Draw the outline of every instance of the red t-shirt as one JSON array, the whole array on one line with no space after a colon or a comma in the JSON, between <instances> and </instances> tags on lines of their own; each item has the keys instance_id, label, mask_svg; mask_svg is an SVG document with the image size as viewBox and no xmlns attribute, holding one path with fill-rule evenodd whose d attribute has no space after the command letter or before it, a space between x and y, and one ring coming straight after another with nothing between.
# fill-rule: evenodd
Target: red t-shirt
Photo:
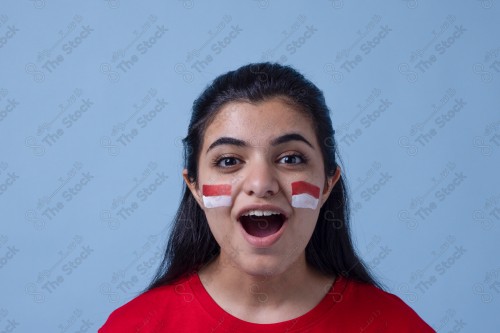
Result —
<instances>
[{"instance_id":1,"label":"red t-shirt","mask_svg":"<svg viewBox=\"0 0 500 333\"><path fill-rule=\"evenodd\" d=\"M281 332L306 332L311 333L318 332L367 333L372 332L423 333L436 331L428 325L408 306L398 297L370 285L363 284L341 277L336 279L328 293L316 307L298 318L273 324L257 324L244 321L233 316L218 306L205 289L200 280L198 274L193 274L174 284L158 287L137 297L113 312L98 333L124 333L221 332L230 333L239 332L251 333L258 332L270 333Z\"/></svg>"}]
</instances>

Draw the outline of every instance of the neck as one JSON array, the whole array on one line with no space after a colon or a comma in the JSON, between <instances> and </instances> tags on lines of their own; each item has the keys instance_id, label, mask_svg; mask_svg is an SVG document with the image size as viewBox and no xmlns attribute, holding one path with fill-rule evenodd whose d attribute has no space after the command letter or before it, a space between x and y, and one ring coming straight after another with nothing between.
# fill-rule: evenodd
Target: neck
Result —
<instances>
[{"instance_id":1,"label":"neck","mask_svg":"<svg viewBox=\"0 0 500 333\"><path fill-rule=\"evenodd\" d=\"M206 290L218 305L234 316L247 321L258 323L269 323L289 320L304 314L316 306L328 292L335 278L325 276L308 266L305 259L305 255L301 255L298 260L281 274L256 276L248 274L233 265L225 263L224 258L218 257L210 264L199 272L200 279Z\"/></svg>"}]
</instances>

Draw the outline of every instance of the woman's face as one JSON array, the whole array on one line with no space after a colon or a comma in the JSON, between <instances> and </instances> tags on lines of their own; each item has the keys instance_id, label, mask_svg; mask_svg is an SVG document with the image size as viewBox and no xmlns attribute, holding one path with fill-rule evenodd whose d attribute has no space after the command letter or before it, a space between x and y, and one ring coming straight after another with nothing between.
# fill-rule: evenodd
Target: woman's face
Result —
<instances>
[{"instance_id":1,"label":"woman's face","mask_svg":"<svg viewBox=\"0 0 500 333\"><path fill-rule=\"evenodd\" d=\"M223 106L206 130L199 157L198 180L196 184L187 183L205 213L212 233L221 248L220 262L228 264L251 275L268 276L279 274L296 265L305 263L305 248L315 227L320 209L338 178L338 171L334 177L325 178L322 154L310 119L280 98L275 98L256 104L241 102L232 102ZM302 208L292 201L292 184L297 182L307 182L306 187L312 185L319 193L316 207ZM227 195L222 197L209 199L210 194Z\"/></svg>"}]
</instances>

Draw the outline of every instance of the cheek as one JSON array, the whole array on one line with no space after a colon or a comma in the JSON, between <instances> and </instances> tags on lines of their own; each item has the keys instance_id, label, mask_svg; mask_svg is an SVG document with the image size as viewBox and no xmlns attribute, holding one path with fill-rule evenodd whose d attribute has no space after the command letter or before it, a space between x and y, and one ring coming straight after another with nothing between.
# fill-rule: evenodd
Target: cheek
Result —
<instances>
[{"instance_id":1,"label":"cheek","mask_svg":"<svg viewBox=\"0 0 500 333\"><path fill-rule=\"evenodd\" d=\"M291 183L292 195L292 199L291 203L292 207L297 208L304 208L314 210L317 208L319 202L320 194L320 187L306 181L296 181Z\"/></svg>"},{"instance_id":2,"label":"cheek","mask_svg":"<svg viewBox=\"0 0 500 333\"><path fill-rule=\"evenodd\" d=\"M204 184L202 188L204 211L211 231L218 244L222 247L223 246L224 238L227 238L227 235L233 231L233 227L230 218L230 208L232 204L232 200L231 196L232 188L231 184L220 184L210 185Z\"/></svg>"},{"instance_id":3,"label":"cheek","mask_svg":"<svg viewBox=\"0 0 500 333\"><path fill-rule=\"evenodd\" d=\"M235 232L235 225L231 222L230 217L230 210L227 208L221 208L217 209L205 209L205 215L211 232L218 244L222 247L229 237L229 236Z\"/></svg>"},{"instance_id":4,"label":"cheek","mask_svg":"<svg viewBox=\"0 0 500 333\"><path fill-rule=\"evenodd\" d=\"M214 228L223 228L221 227L227 228L231 221L231 206L224 207L226 206L218 206L220 207L209 208L205 207L203 210L209 225Z\"/></svg>"},{"instance_id":5,"label":"cheek","mask_svg":"<svg viewBox=\"0 0 500 333\"><path fill-rule=\"evenodd\" d=\"M303 238L305 244L307 244L315 228L318 218L320 212L319 205L321 189L319 186L315 185L319 180L311 180L311 182L303 180L290 182L290 185L292 197L291 206L294 207L294 224L296 224L294 228L297 232L296 237Z\"/></svg>"},{"instance_id":6,"label":"cheek","mask_svg":"<svg viewBox=\"0 0 500 333\"><path fill-rule=\"evenodd\" d=\"M218 184L216 185L202 185L202 191L203 195L202 197L205 208L231 207L232 203L231 195L232 187L230 184Z\"/></svg>"},{"instance_id":7,"label":"cheek","mask_svg":"<svg viewBox=\"0 0 500 333\"><path fill-rule=\"evenodd\" d=\"M319 208L315 210L309 209L295 209L294 214L294 221L292 222L296 223L299 228L306 229L314 228L318 220L320 210Z\"/></svg>"}]
</instances>

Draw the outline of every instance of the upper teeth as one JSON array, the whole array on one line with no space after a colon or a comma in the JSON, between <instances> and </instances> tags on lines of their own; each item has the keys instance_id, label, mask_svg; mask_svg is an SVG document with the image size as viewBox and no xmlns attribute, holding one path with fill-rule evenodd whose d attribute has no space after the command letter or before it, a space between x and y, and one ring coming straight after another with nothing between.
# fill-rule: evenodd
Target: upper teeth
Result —
<instances>
[{"instance_id":1,"label":"upper teeth","mask_svg":"<svg viewBox=\"0 0 500 333\"><path fill-rule=\"evenodd\" d=\"M262 210L251 210L246 212L241 216L248 216L250 215L261 216L280 215L281 213L276 211Z\"/></svg>"}]
</instances>

